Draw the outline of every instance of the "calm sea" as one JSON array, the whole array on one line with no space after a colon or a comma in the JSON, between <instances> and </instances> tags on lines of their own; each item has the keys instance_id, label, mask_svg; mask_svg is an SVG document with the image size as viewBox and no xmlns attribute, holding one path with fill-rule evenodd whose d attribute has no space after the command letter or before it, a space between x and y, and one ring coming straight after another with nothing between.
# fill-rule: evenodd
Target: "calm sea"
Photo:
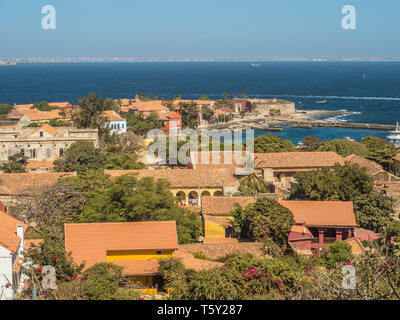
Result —
<instances>
[{"instance_id":1,"label":"calm sea","mask_svg":"<svg viewBox=\"0 0 400 320\"><path fill-rule=\"evenodd\" d=\"M249 96L255 98L284 98L295 102L298 109L309 109L346 110L353 113L349 116L336 118L340 121L392 124L400 120L400 62L260 62L261 67L254 67L248 62L201 62L197 63L124 63L24 64L13 66L0 66L0 103L16 104L31 103L44 100L53 102L64 101L76 103L77 99L95 91L105 98L132 98L138 93L150 95L159 94L161 99L179 94L182 98L191 99L206 93L211 98L220 98L225 90L231 96L235 93L239 95L246 91ZM331 139L348 137L359 140L366 135L386 136L387 132L363 130L331 129L324 128L304 129L285 128L284 132L278 134L296 143L310 134L324 139ZM326 103L316 103L326 99ZM264 133L258 131L256 135Z\"/></svg>"}]
</instances>

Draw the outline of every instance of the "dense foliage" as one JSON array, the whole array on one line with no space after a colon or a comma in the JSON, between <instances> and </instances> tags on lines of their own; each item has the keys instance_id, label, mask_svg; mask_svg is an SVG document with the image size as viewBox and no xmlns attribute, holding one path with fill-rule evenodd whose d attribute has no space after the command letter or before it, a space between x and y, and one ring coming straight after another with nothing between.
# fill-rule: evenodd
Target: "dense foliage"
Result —
<instances>
[{"instance_id":1,"label":"dense foliage","mask_svg":"<svg viewBox=\"0 0 400 320\"><path fill-rule=\"evenodd\" d=\"M275 135L269 134L267 135L263 135L258 137L254 139L254 152L257 153L281 152L291 152L295 151L295 147L293 143L291 141L283 139Z\"/></svg>"},{"instance_id":2,"label":"dense foliage","mask_svg":"<svg viewBox=\"0 0 400 320\"><path fill-rule=\"evenodd\" d=\"M255 203L243 208L239 206L232 212L234 217L233 225L236 231L242 238L253 239L260 241L267 239L271 240L274 243L280 248L285 249L287 245L288 236L295 221L292 212L288 209L280 204L276 201L264 198L259 198Z\"/></svg>"}]
</instances>

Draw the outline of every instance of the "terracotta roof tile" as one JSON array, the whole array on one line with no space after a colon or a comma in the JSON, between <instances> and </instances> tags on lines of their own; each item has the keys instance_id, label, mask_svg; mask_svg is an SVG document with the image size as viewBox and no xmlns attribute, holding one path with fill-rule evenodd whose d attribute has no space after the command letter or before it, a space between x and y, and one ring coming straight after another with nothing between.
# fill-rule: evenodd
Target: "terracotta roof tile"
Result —
<instances>
[{"instance_id":1,"label":"terracotta roof tile","mask_svg":"<svg viewBox=\"0 0 400 320\"><path fill-rule=\"evenodd\" d=\"M357 226L354 213L353 204L352 202L335 201L278 201L293 213L296 223L304 223L308 226L332 226L353 227Z\"/></svg>"},{"instance_id":2,"label":"terracotta roof tile","mask_svg":"<svg viewBox=\"0 0 400 320\"><path fill-rule=\"evenodd\" d=\"M21 238L17 234L17 225L23 225L25 231L27 226L23 224L23 222L18 220L2 211L0 211L0 246L3 246L12 252L16 252L17 249L21 242Z\"/></svg>"},{"instance_id":3,"label":"terracotta roof tile","mask_svg":"<svg viewBox=\"0 0 400 320\"><path fill-rule=\"evenodd\" d=\"M57 135L58 131L57 129L47 124L45 124L43 125L32 132L31 134L33 134L37 132L42 130L47 132L53 136L53 137Z\"/></svg>"},{"instance_id":4,"label":"terracotta roof tile","mask_svg":"<svg viewBox=\"0 0 400 320\"><path fill-rule=\"evenodd\" d=\"M58 173L44 172L32 172L28 173L0 173L0 194L15 195L20 195L24 194L31 189L38 188L45 186L51 185L57 182L60 178L70 177L75 175L75 173L63 172Z\"/></svg>"},{"instance_id":5,"label":"terracotta roof tile","mask_svg":"<svg viewBox=\"0 0 400 320\"><path fill-rule=\"evenodd\" d=\"M400 153L398 153L392 158L395 160L400 161Z\"/></svg>"},{"instance_id":6,"label":"terracotta roof tile","mask_svg":"<svg viewBox=\"0 0 400 320\"><path fill-rule=\"evenodd\" d=\"M373 175L377 174L379 172L384 171L383 167L377 163L356 155L352 154L345 158L345 162L346 161L353 163L357 163L360 167L362 167L366 168L368 174Z\"/></svg>"},{"instance_id":7,"label":"terracotta roof tile","mask_svg":"<svg viewBox=\"0 0 400 320\"><path fill-rule=\"evenodd\" d=\"M112 110L107 110L102 113L103 118L104 116L106 120L111 121L121 121L125 120L116 112Z\"/></svg>"},{"instance_id":8,"label":"terracotta roof tile","mask_svg":"<svg viewBox=\"0 0 400 320\"><path fill-rule=\"evenodd\" d=\"M139 112L155 112L163 110L168 110L168 108L166 106L162 105L162 101L158 100L154 100L150 101L140 102L135 102L130 105L129 104L129 109L135 109Z\"/></svg>"},{"instance_id":9,"label":"terracotta roof tile","mask_svg":"<svg viewBox=\"0 0 400 320\"><path fill-rule=\"evenodd\" d=\"M250 204L255 203L254 197L224 197L208 196L202 198L202 210L203 214L212 215L231 215L230 212L234 210L237 203L243 208Z\"/></svg>"},{"instance_id":10,"label":"terracotta roof tile","mask_svg":"<svg viewBox=\"0 0 400 320\"><path fill-rule=\"evenodd\" d=\"M238 186L238 182L226 169L159 169L153 170L106 170L105 172L113 177L117 177L133 173L137 173L140 178L148 177L152 177L155 179L164 179L170 182L170 187L174 188L185 187L223 187Z\"/></svg>"},{"instance_id":11,"label":"terracotta roof tile","mask_svg":"<svg viewBox=\"0 0 400 320\"><path fill-rule=\"evenodd\" d=\"M155 222L132 222L110 223L95 223L65 224L65 244L66 252L71 252L75 262L79 264L85 261L86 263L85 267L89 267L94 264L106 261L106 255L107 251L141 250L176 250L178 246L175 221L159 221ZM137 262L129 261L122 264L130 270L141 268L144 273L146 268L151 268L151 266L143 262Z\"/></svg>"},{"instance_id":12,"label":"terracotta roof tile","mask_svg":"<svg viewBox=\"0 0 400 320\"><path fill-rule=\"evenodd\" d=\"M245 165L247 161L254 157L244 150L242 151L219 151L191 152L190 157L190 163L194 169L216 169L223 168L227 169L230 173L235 174Z\"/></svg>"},{"instance_id":13,"label":"terracotta roof tile","mask_svg":"<svg viewBox=\"0 0 400 320\"><path fill-rule=\"evenodd\" d=\"M54 161L50 160L47 161L45 160L41 161L28 161L26 167L26 168L31 169L48 168L53 168L54 166Z\"/></svg>"},{"instance_id":14,"label":"terracotta roof tile","mask_svg":"<svg viewBox=\"0 0 400 320\"><path fill-rule=\"evenodd\" d=\"M312 168L331 167L335 165L335 163L344 164L344 158L334 152L284 152L280 153L255 153L255 168L272 168L276 169L291 168Z\"/></svg>"}]
</instances>

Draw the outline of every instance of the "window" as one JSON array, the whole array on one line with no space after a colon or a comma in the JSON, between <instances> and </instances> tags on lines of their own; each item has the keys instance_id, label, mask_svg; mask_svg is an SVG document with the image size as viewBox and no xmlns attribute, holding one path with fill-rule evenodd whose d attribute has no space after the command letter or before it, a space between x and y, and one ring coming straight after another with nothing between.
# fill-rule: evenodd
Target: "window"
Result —
<instances>
[{"instance_id":1,"label":"window","mask_svg":"<svg viewBox=\"0 0 400 320\"><path fill-rule=\"evenodd\" d=\"M63 148L60 148L59 151L59 156L61 157L62 156L64 151Z\"/></svg>"},{"instance_id":2,"label":"window","mask_svg":"<svg viewBox=\"0 0 400 320\"><path fill-rule=\"evenodd\" d=\"M25 153L25 149L24 151L23 147L20 151L21 155L23 155L24 157Z\"/></svg>"},{"instance_id":3,"label":"window","mask_svg":"<svg viewBox=\"0 0 400 320\"><path fill-rule=\"evenodd\" d=\"M43 131L40 131L40 137L43 137Z\"/></svg>"},{"instance_id":4,"label":"window","mask_svg":"<svg viewBox=\"0 0 400 320\"><path fill-rule=\"evenodd\" d=\"M122 129L124 129L124 123L122 123Z\"/></svg>"},{"instance_id":5,"label":"window","mask_svg":"<svg viewBox=\"0 0 400 320\"><path fill-rule=\"evenodd\" d=\"M178 126L180 124L180 120L178 120L177 124L178 122Z\"/></svg>"},{"instance_id":6,"label":"window","mask_svg":"<svg viewBox=\"0 0 400 320\"><path fill-rule=\"evenodd\" d=\"M47 148L46 151L46 158L49 159L50 159L52 154L52 150L49 148Z\"/></svg>"},{"instance_id":7,"label":"window","mask_svg":"<svg viewBox=\"0 0 400 320\"><path fill-rule=\"evenodd\" d=\"M37 156L37 150L35 149L31 149L30 152L30 158L36 158Z\"/></svg>"},{"instance_id":8,"label":"window","mask_svg":"<svg viewBox=\"0 0 400 320\"><path fill-rule=\"evenodd\" d=\"M157 251L156 253L157 255L161 255L165 252L161 251Z\"/></svg>"}]
</instances>

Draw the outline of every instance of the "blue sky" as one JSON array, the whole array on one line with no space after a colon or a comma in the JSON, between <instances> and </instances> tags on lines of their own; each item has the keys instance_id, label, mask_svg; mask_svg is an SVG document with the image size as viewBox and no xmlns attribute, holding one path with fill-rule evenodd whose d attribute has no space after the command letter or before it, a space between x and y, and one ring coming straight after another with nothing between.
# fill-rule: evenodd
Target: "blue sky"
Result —
<instances>
[{"instance_id":1,"label":"blue sky","mask_svg":"<svg viewBox=\"0 0 400 320\"><path fill-rule=\"evenodd\" d=\"M400 42L397 38L400 33L400 1L395 0L202 0L45 0L0 0L0 57L268 57L400 57ZM342 13L341 8L345 5L353 5L357 11L357 30L344 31L341 26ZM57 30L42 30L41 25L42 15L41 10L44 5L52 5L56 7L57 23Z\"/></svg>"}]
</instances>

